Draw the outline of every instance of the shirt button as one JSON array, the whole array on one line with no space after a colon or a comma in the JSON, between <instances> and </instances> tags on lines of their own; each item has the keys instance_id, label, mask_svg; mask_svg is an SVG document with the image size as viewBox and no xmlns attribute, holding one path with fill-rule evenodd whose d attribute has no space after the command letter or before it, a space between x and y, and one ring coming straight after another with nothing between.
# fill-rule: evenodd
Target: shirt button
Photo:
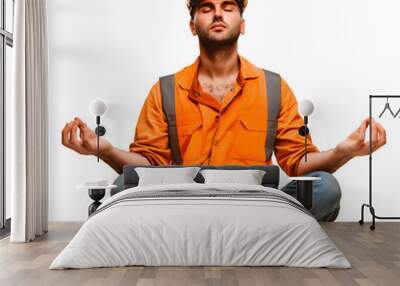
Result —
<instances>
[{"instance_id":1,"label":"shirt button","mask_svg":"<svg viewBox=\"0 0 400 286\"><path fill-rule=\"evenodd\" d=\"M217 115L215 119L216 122L220 121L219 120L219 115Z\"/></svg>"},{"instance_id":2,"label":"shirt button","mask_svg":"<svg viewBox=\"0 0 400 286\"><path fill-rule=\"evenodd\" d=\"M215 140L214 143L215 146L217 146L219 142L218 140Z\"/></svg>"}]
</instances>

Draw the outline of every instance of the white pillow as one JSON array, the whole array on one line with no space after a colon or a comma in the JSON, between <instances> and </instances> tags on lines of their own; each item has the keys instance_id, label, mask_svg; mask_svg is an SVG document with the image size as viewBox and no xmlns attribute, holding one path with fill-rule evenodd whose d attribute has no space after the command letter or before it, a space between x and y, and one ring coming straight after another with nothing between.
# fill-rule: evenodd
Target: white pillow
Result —
<instances>
[{"instance_id":1,"label":"white pillow","mask_svg":"<svg viewBox=\"0 0 400 286\"><path fill-rule=\"evenodd\" d=\"M266 172L262 170L254 170L250 169L242 170L230 170L208 169L199 171L205 179L205 183L231 183L244 184L257 185L261 185L264 176Z\"/></svg>"},{"instance_id":2,"label":"white pillow","mask_svg":"<svg viewBox=\"0 0 400 286\"><path fill-rule=\"evenodd\" d=\"M199 167L180 167L176 168L172 167L154 168L138 167L134 169L138 175L139 179L138 186L153 185L173 184L196 183L194 179L201 168Z\"/></svg>"}]
</instances>

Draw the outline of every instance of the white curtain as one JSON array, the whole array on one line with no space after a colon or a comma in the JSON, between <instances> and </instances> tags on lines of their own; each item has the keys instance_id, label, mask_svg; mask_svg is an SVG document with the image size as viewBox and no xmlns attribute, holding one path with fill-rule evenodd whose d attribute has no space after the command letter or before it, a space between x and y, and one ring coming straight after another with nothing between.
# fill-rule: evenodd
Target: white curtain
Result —
<instances>
[{"instance_id":1,"label":"white curtain","mask_svg":"<svg viewBox=\"0 0 400 286\"><path fill-rule=\"evenodd\" d=\"M13 89L10 101L11 108L8 119L11 126L7 133L10 137L8 149L10 161L8 165L10 169L9 174L11 193L11 229L10 242L28 242L48 231L48 114L47 109L48 87L48 55L47 32L47 15L46 0L15 0L14 41L13 54L14 52Z\"/></svg>"}]
</instances>

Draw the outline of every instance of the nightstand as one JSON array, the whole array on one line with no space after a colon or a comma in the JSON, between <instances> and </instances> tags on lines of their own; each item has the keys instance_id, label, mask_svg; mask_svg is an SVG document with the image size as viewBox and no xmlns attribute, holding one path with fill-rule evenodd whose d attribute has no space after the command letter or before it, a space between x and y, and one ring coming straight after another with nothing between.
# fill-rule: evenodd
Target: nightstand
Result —
<instances>
[{"instance_id":1,"label":"nightstand","mask_svg":"<svg viewBox=\"0 0 400 286\"><path fill-rule=\"evenodd\" d=\"M322 179L319 177L289 177L290 180L296 181L297 185L297 198L306 208L310 210L312 208L313 200L313 181L319 181Z\"/></svg>"}]
</instances>

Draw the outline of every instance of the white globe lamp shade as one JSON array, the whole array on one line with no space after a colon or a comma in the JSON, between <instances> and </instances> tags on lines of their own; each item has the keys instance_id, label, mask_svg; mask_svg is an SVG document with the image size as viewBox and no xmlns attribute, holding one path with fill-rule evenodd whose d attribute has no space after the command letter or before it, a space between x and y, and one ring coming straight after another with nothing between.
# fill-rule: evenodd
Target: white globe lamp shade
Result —
<instances>
[{"instance_id":1,"label":"white globe lamp shade","mask_svg":"<svg viewBox=\"0 0 400 286\"><path fill-rule=\"evenodd\" d=\"M104 101L98 98L90 102L89 109L91 113L95 116L101 116L106 112L107 108L107 106Z\"/></svg>"},{"instance_id":2,"label":"white globe lamp shade","mask_svg":"<svg viewBox=\"0 0 400 286\"><path fill-rule=\"evenodd\" d=\"M304 116L308 116L312 114L314 110L314 104L309 100L302 100L299 104L299 109L300 113Z\"/></svg>"}]
</instances>

